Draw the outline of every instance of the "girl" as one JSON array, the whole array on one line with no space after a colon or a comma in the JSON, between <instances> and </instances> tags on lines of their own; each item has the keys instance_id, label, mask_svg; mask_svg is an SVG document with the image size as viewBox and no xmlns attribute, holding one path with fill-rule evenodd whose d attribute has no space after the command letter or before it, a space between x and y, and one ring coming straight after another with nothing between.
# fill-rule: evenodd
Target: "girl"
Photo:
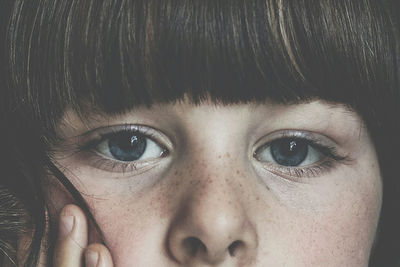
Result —
<instances>
[{"instance_id":1,"label":"girl","mask_svg":"<svg viewBox=\"0 0 400 267\"><path fill-rule=\"evenodd\" d=\"M395 166L399 144L395 129L398 123L397 28L395 5L390 1L359 0L311 1L259 0L177 1L16 0L2 3L5 19L3 60L5 80L3 131L6 155L3 183L23 205L27 212L20 219L28 223L27 234L20 236L15 261L26 266L79 266L84 256L87 266L367 266L395 266L398 262L398 222L395 215L398 199Z\"/></svg>"}]
</instances>

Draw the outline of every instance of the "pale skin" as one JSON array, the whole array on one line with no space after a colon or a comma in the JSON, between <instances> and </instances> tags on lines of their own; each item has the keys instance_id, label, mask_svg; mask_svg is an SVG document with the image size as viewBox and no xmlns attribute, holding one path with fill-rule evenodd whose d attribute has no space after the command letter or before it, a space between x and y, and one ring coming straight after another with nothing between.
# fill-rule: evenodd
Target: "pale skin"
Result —
<instances>
[{"instance_id":1,"label":"pale skin","mask_svg":"<svg viewBox=\"0 0 400 267\"><path fill-rule=\"evenodd\" d=\"M255 104L217 105L206 101L197 106L183 101L172 104L155 105L151 108L138 108L117 117L89 113L86 122L81 121L73 111L67 111L59 130L65 141L57 148L56 163L87 201L104 235L106 246L99 244L88 229L84 213L76 205L66 205L74 202L51 176L48 182L48 197L51 202L50 216L72 215L75 223L71 233L66 234L65 216L61 216L60 230L56 248L54 266L78 266L89 259L88 252L98 252L100 261L98 265L87 262L86 266L236 266L367 266L376 231L382 199L382 183L376 153L366 129L356 113L340 105L320 101L288 106L269 103ZM74 144L89 141L108 131L113 133L140 125L155 143L147 144L147 154L133 164L114 160L105 140L96 145L96 151L86 152L69 149ZM280 166L271 155L271 145L274 140L288 136L300 138L311 138L334 150L343 159L337 160L330 159L316 147L308 151L307 158L298 166Z\"/></svg>"}]
</instances>

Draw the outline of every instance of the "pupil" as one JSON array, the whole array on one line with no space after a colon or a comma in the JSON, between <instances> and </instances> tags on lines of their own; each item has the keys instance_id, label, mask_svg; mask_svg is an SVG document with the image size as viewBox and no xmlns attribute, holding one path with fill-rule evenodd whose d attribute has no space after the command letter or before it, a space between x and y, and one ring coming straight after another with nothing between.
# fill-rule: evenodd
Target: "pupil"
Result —
<instances>
[{"instance_id":1,"label":"pupil","mask_svg":"<svg viewBox=\"0 0 400 267\"><path fill-rule=\"evenodd\" d=\"M146 148L146 138L139 134L125 133L118 133L109 139L108 144L109 149L111 153L117 160L126 161L134 161L139 159L143 155Z\"/></svg>"},{"instance_id":2,"label":"pupil","mask_svg":"<svg viewBox=\"0 0 400 267\"><path fill-rule=\"evenodd\" d=\"M298 139L291 139L286 138L272 142L271 147L271 152L272 156L277 163L284 166L298 166L304 161L307 156L308 152L308 145L306 141Z\"/></svg>"}]
</instances>

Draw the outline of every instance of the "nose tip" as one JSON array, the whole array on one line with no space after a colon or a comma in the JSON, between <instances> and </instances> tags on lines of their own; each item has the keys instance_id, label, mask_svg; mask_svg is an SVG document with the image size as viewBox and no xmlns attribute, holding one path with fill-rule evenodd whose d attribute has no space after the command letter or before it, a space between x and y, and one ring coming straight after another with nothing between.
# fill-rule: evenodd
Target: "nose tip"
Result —
<instances>
[{"instance_id":1,"label":"nose tip","mask_svg":"<svg viewBox=\"0 0 400 267\"><path fill-rule=\"evenodd\" d=\"M176 219L174 223L171 227L168 239L168 249L173 258L178 262L186 266L196 262L204 264L215 265L225 261L234 262L245 262L254 256L257 246L257 235L254 227L247 218L245 210L238 208L238 204L233 208L229 208L230 204L221 201L217 204L211 205L203 203L193 202L189 202L185 209Z\"/></svg>"}]
</instances>

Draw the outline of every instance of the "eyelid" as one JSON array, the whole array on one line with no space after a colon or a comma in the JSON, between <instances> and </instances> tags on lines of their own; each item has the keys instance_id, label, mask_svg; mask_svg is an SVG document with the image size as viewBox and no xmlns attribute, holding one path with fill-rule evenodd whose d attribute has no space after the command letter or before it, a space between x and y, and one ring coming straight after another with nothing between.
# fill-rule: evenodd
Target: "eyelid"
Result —
<instances>
[{"instance_id":1,"label":"eyelid","mask_svg":"<svg viewBox=\"0 0 400 267\"><path fill-rule=\"evenodd\" d=\"M125 124L123 125L107 126L95 129L88 132L78 137L78 143L79 147L83 150L92 147L111 136L114 134L122 132L122 131L135 132L139 133L153 140L165 149L171 151L173 147L171 140L161 131L152 127L147 126L138 124Z\"/></svg>"},{"instance_id":2,"label":"eyelid","mask_svg":"<svg viewBox=\"0 0 400 267\"><path fill-rule=\"evenodd\" d=\"M252 153L253 155L260 148L267 145L272 143L273 141L285 138L295 138L307 140L318 148L324 147L335 148L337 151L338 145L331 139L321 134L316 133L302 130L280 130L271 133L262 137L256 141L253 147Z\"/></svg>"}]
</instances>

